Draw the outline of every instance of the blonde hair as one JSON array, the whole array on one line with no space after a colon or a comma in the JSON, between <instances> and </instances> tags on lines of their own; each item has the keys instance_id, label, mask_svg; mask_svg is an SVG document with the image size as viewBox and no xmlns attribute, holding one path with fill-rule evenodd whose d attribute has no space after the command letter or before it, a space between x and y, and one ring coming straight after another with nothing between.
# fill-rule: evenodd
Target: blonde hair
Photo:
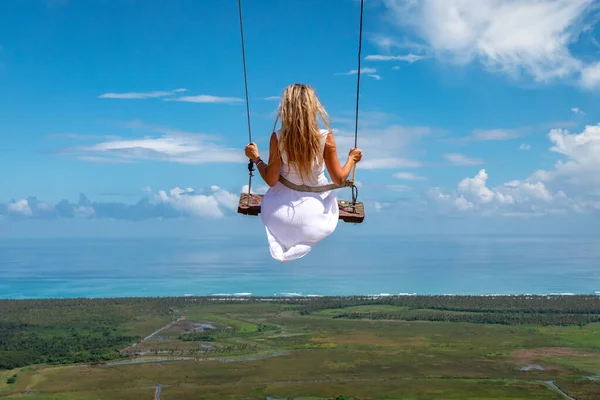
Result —
<instances>
[{"instance_id":1,"label":"blonde hair","mask_svg":"<svg viewBox=\"0 0 600 400\"><path fill-rule=\"evenodd\" d=\"M292 84L285 89L280 104L275 125L280 118L281 122L281 132L279 136L279 148L280 154L286 154L289 165L294 164L302 179L312 176L315 163L323 163L322 137L317 119L320 115L328 131L331 129L327 113L317 97L314 89L307 85L301 84Z\"/></svg>"}]
</instances>

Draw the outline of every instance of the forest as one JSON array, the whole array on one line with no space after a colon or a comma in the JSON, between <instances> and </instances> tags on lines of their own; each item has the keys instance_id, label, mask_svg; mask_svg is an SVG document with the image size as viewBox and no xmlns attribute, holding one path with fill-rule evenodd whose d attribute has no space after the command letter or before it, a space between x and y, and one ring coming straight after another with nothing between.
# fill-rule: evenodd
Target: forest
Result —
<instances>
[{"instance_id":1,"label":"forest","mask_svg":"<svg viewBox=\"0 0 600 400\"><path fill-rule=\"evenodd\" d=\"M364 297L254 297L236 298L208 297L121 298L99 299L60 299L6 300L0 301L0 369L10 369L35 364L65 364L103 361L126 357L120 350L140 340L141 332L136 333L132 326L153 320L166 323L174 319L174 315L180 308L206 306L217 304L250 304L259 303L278 304L303 316L323 310L341 310L331 318L387 320L463 322L487 324L558 326L583 325L600 321L600 296L407 296ZM340 309L363 305L385 305L399 307L396 311L345 311ZM215 332L210 334L202 333L187 333L180 335L180 340L188 342L203 341L210 342ZM261 324L256 328L260 331L271 329L269 325ZM227 332L233 333L235 329L230 327Z\"/></svg>"},{"instance_id":2,"label":"forest","mask_svg":"<svg viewBox=\"0 0 600 400\"><path fill-rule=\"evenodd\" d=\"M332 309L363 305L386 305L404 307L416 309L431 309L449 311L523 314L528 313L593 314L600 314L600 296L594 295L530 295L510 296L506 295L490 296L427 296L406 295L398 296L366 297L362 296L348 297L323 297L299 302L302 306L300 311L305 314L324 309Z\"/></svg>"}]
</instances>

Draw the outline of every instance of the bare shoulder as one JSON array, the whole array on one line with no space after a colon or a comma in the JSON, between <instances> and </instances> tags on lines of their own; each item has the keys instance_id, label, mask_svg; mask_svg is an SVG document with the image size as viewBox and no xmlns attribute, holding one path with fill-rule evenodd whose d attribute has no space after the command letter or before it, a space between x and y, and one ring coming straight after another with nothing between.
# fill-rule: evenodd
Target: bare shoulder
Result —
<instances>
[{"instance_id":1,"label":"bare shoulder","mask_svg":"<svg viewBox=\"0 0 600 400\"><path fill-rule=\"evenodd\" d=\"M270 153L275 155L279 153L279 149L278 138L277 132L273 132L271 135L270 140L270 144L269 149L270 147Z\"/></svg>"},{"instance_id":2,"label":"bare shoulder","mask_svg":"<svg viewBox=\"0 0 600 400\"><path fill-rule=\"evenodd\" d=\"M331 146L335 147L335 140L334 135L332 130L328 131L327 131L325 143L326 146Z\"/></svg>"},{"instance_id":3,"label":"bare shoulder","mask_svg":"<svg viewBox=\"0 0 600 400\"><path fill-rule=\"evenodd\" d=\"M273 146L277 147L278 145L278 136L276 132L274 132L271 134L270 141L270 146L273 147Z\"/></svg>"}]
</instances>

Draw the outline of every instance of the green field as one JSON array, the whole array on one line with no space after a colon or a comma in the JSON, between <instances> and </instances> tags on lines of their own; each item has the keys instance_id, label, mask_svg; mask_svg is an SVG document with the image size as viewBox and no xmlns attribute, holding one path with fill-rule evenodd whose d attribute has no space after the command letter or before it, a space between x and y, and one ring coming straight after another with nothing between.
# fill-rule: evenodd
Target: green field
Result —
<instances>
[{"instance_id":1,"label":"green field","mask_svg":"<svg viewBox=\"0 0 600 400\"><path fill-rule=\"evenodd\" d=\"M381 299L357 298L232 299L192 298L0 301L0 359L6 367L0 371L0 398L13 399L167 399L333 399L342 395L349 399L565 399L556 387L578 400L600 399L600 324L594 321L600 314L600 301L597 296L541 297L427 297L407 296Z\"/></svg>"}]
</instances>

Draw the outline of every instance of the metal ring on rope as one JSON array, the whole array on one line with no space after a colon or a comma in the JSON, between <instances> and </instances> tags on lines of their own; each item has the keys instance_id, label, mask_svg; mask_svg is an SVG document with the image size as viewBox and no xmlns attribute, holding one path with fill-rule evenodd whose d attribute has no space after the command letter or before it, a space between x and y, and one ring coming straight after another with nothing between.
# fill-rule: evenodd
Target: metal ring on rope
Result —
<instances>
[{"instance_id":1,"label":"metal ring on rope","mask_svg":"<svg viewBox=\"0 0 600 400\"><path fill-rule=\"evenodd\" d=\"M358 196L358 188L357 186L353 184L351 187L352 193L352 204L354 205L356 204L356 200Z\"/></svg>"}]
</instances>

